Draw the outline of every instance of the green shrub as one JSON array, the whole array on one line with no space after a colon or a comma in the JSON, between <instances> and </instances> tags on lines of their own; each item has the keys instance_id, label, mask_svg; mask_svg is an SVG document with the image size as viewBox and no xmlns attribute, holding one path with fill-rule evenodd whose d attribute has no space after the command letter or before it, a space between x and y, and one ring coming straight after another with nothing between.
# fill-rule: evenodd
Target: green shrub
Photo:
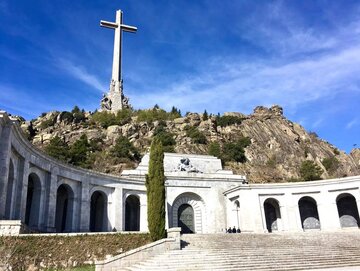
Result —
<instances>
[{"instance_id":1,"label":"green shrub","mask_svg":"<svg viewBox=\"0 0 360 271\"><path fill-rule=\"evenodd\" d=\"M206 144L207 142L206 136L200 131L199 131L197 127L191 126L187 126L185 127L186 133L186 135L191 138L193 143L198 144Z\"/></svg>"},{"instance_id":2,"label":"green shrub","mask_svg":"<svg viewBox=\"0 0 360 271\"><path fill-rule=\"evenodd\" d=\"M209 144L208 153L208 154L214 156L218 158L221 158L221 147L219 143L217 142L212 142Z\"/></svg>"},{"instance_id":3,"label":"green shrub","mask_svg":"<svg viewBox=\"0 0 360 271\"><path fill-rule=\"evenodd\" d=\"M63 111L61 114L61 120L63 121L67 121L65 122L70 123L72 122L74 118L72 113L67 111Z\"/></svg>"},{"instance_id":4,"label":"green shrub","mask_svg":"<svg viewBox=\"0 0 360 271\"><path fill-rule=\"evenodd\" d=\"M305 181L319 180L321 179L321 175L323 172L323 170L317 165L312 161L306 160L302 162L300 168L300 175L302 180Z\"/></svg>"},{"instance_id":5,"label":"green shrub","mask_svg":"<svg viewBox=\"0 0 360 271\"><path fill-rule=\"evenodd\" d=\"M130 109L124 109L117 111L116 116L116 123L119 125L123 125L129 123L131 120L132 114L133 116L133 111Z\"/></svg>"},{"instance_id":6,"label":"green shrub","mask_svg":"<svg viewBox=\"0 0 360 271\"><path fill-rule=\"evenodd\" d=\"M202 120L204 121L208 120L209 116L206 110L205 110L202 116Z\"/></svg>"},{"instance_id":7,"label":"green shrub","mask_svg":"<svg viewBox=\"0 0 360 271\"><path fill-rule=\"evenodd\" d=\"M62 161L67 162L69 158L69 147L67 143L58 136L56 136L52 138L49 143L44 149L47 154L57 159Z\"/></svg>"},{"instance_id":8,"label":"green shrub","mask_svg":"<svg viewBox=\"0 0 360 271\"><path fill-rule=\"evenodd\" d=\"M111 150L111 154L116 157L121 158L126 158L133 161L138 161L140 160L140 156L139 152L133 145L129 140L129 139L123 136L121 136L116 140L115 144Z\"/></svg>"},{"instance_id":9,"label":"green shrub","mask_svg":"<svg viewBox=\"0 0 360 271\"><path fill-rule=\"evenodd\" d=\"M164 238L166 236L165 225L165 187L164 164L163 162L164 158L164 154L161 142L159 138L155 137L151 145L150 153L149 168L148 173L146 176L147 202L148 226L151 238L154 241Z\"/></svg>"},{"instance_id":10,"label":"green shrub","mask_svg":"<svg viewBox=\"0 0 360 271\"><path fill-rule=\"evenodd\" d=\"M115 114L111 113L112 112L102 111L103 112L96 111L92 116L92 120L97 123L102 127L106 129L107 128L112 125L116 125L117 123Z\"/></svg>"},{"instance_id":11,"label":"green shrub","mask_svg":"<svg viewBox=\"0 0 360 271\"><path fill-rule=\"evenodd\" d=\"M324 158L322 161L322 163L325 168L329 173L333 173L334 172L338 169L339 165L339 161L335 157L332 157L328 158Z\"/></svg>"},{"instance_id":12,"label":"green shrub","mask_svg":"<svg viewBox=\"0 0 360 271\"><path fill-rule=\"evenodd\" d=\"M243 137L234 142L229 142L224 144L222 158L223 156L224 161L232 161L244 163L247 160L245 155L245 151L244 149L251 144L251 139L247 137Z\"/></svg>"},{"instance_id":13,"label":"green shrub","mask_svg":"<svg viewBox=\"0 0 360 271\"><path fill-rule=\"evenodd\" d=\"M88 159L89 154L91 150L90 147L86 134L83 134L80 138L71 145L69 152L70 159L70 163L74 165L86 168L90 167Z\"/></svg>"},{"instance_id":14,"label":"green shrub","mask_svg":"<svg viewBox=\"0 0 360 271\"><path fill-rule=\"evenodd\" d=\"M236 116L223 116L217 115L216 120L217 126L225 127L228 126L236 124L241 124L243 120L243 118Z\"/></svg>"},{"instance_id":15,"label":"green shrub","mask_svg":"<svg viewBox=\"0 0 360 271\"><path fill-rule=\"evenodd\" d=\"M154 134L153 136L158 138L161 142L163 147L164 152L175 152L174 146L176 145L176 142L174 138L173 137L174 135L166 130L165 127L166 124L160 122L159 126L155 128Z\"/></svg>"},{"instance_id":16,"label":"green shrub","mask_svg":"<svg viewBox=\"0 0 360 271\"><path fill-rule=\"evenodd\" d=\"M84 122L86 120L85 116L85 112L84 109L80 110L81 109L77 106L75 106L72 110L71 112L73 116L73 121L76 123Z\"/></svg>"},{"instance_id":17,"label":"green shrub","mask_svg":"<svg viewBox=\"0 0 360 271\"><path fill-rule=\"evenodd\" d=\"M45 129L54 125L55 121L55 119L51 118L52 119L45 120L41 122L40 127L41 129Z\"/></svg>"},{"instance_id":18,"label":"green shrub","mask_svg":"<svg viewBox=\"0 0 360 271\"><path fill-rule=\"evenodd\" d=\"M137 117L137 121L142 122L146 122L151 123L155 121L160 121L173 120L173 119L181 117L181 112L176 107L172 107L172 110L169 112L164 111L166 110L160 109L158 105L155 105L153 109L143 110L139 110L134 113Z\"/></svg>"}]
</instances>

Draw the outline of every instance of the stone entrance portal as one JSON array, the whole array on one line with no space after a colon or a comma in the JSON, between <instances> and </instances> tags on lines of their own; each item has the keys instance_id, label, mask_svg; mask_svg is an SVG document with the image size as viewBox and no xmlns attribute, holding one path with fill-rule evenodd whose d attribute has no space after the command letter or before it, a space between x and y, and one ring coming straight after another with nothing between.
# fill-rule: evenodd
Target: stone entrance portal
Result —
<instances>
[{"instance_id":1,"label":"stone entrance portal","mask_svg":"<svg viewBox=\"0 0 360 271\"><path fill-rule=\"evenodd\" d=\"M195 232L194 219L194 211L192 207L188 204L184 204L180 206L178 210L178 226L181 227L181 232L184 233L193 233Z\"/></svg>"},{"instance_id":2,"label":"stone entrance portal","mask_svg":"<svg viewBox=\"0 0 360 271\"><path fill-rule=\"evenodd\" d=\"M359 227L359 215L355 197L349 194L342 194L338 196L337 201L337 206L340 222L342 228L347 227Z\"/></svg>"},{"instance_id":3,"label":"stone entrance portal","mask_svg":"<svg viewBox=\"0 0 360 271\"><path fill-rule=\"evenodd\" d=\"M140 229L140 202L138 197L134 195L131 195L126 198L125 207L125 231L139 231Z\"/></svg>"},{"instance_id":4,"label":"stone entrance portal","mask_svg":"<svg viewBox=\"0 0 360 271\"><path fill-rule=\"evenodd\" d=\"M298 202L301 221L302 227L304 230L311 229L320 229L320 222L317 207L316 201L313 198L309 197L303 197Z\"/></svg>"},{"instance_id":5,"label":"stone entrance portal","mask_svg":"<svg viewBox=\"0 0 360 271\"><path fill-rule=\"evenodd\" d=\"M264 203L264 211L265 213L266 225L268 232L278 231L278 219L282 218L281 217L280 214L280 210L278 202L274 199L267 199Z\"/></svg>"}]
</instances>

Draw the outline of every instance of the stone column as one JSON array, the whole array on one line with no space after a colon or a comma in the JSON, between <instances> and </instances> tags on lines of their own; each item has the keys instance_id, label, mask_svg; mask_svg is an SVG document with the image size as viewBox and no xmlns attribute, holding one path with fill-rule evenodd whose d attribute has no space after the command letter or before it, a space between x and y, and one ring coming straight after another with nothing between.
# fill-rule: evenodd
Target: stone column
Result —
<instances>
[{"instance_id":1,"label":"stone column","mask_svg":"<svg viewBox=\"0 0 360 271\"><path fill-rule=\"evenodd\" d=\"M139 195L140 199L140 231L144 231L147 232L148 230L147 210L147 198L146 194L141 194Z\"/></svg>"},{"instance_id":2,"label":"stone column","mask_svg":"<svg viewBox=\"0 0 360 271\"><path fill-rule=\"evenodd\" d=\"M5 215L6 198L9 170L9 166L11 146L11 125L10 121L6 122L4 118L7 117L0 114L0 126L2 127L0 137L0 219L2 219Z\"/></svg>"},{"instance_id":3,"label":"stone column","mask_svg":"<svg viewBox=\"0 0 360 271\"><path fill-rule=\"evenodd\" d=\"M116 229L116 231L122 231L125 229L124 225L124 221L123 217L124 211L123 209L125 208L123 200L123 188L119 186L117 186L116 185L115 190L113 193L113 205L114 203L113 211L114 209L113 216L113 222L112 227Z\"/></svg>"},{"instance_id":4,"label":"stone column","mask_svg":"<svg viewBox=\"0 0 360 271\"><path fill-rule=\"evenodd\" d=\"M20 220L25 223L26 207L27 200L28 184L29 171L30 167L29 160L25 159L24 164L24 168L22 180L22 187L21 196L20 201L21 199L20 206Z\"/></svg>"},{"instance_id":5,"label":"stone column","mask_svg":"<svg viewBox=\"0 0 360 271\"><path fill-rule=\"evenodd\" d=\"M89 182L82 179L81 186L81 191L80 210L80 231L83 232L89 232L90 230L90 201L91 201L89 192L90 192Z\"/></svg>"},{"instance_id":6,"label":"stone column","mask_svg":"<svg viewBox=\"0 0 360 271\"><path fill-rule=\"evenodd\" d=\"M72 232L76 232L79 231L80 227L81 209L81 183L77 183L75 186L74 193L73 204L72 223L70 231Z\"/></svg>"},{"instance_id":7,"label":"stone column","mask_svg":"<svg viewBox=\"0 0 360 271\"><path fill-rule=\"evenodd\" d=\"M341 228L337 209L336 200L333 195L329 194L329 192L325 191L324 193L323 191L318 204L318 209L321 228L323 230L334 230L339 229Z\"/></svg>"},{"instance_id":8,"label":"stone column","mask_svg":"<svg viewBox=\"0 0 360 271\"><path fill-rule=\"evenodd\" d=\"M57 186L58 175L57 177L58 171L58 167L54 168L53 167L50 178L49 192L47 196L48 198L48 205L47 220L46 231L51 232L56 232L55 222L56 214L56 208L57 192L58 184Z\"/></svg>"}]
</instances>

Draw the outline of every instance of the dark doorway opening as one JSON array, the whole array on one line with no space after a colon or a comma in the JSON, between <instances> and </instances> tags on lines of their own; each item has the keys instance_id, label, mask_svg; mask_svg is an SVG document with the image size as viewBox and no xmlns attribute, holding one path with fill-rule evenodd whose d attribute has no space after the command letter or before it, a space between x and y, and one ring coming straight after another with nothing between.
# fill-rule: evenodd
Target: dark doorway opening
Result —
<instances>
[{"instance_id":1,"label":"dark doorway opening","mask_svg":"<svg viewBox=\"0 0 360 271\"><path fill-rule=\"evenodd\" d=\"M98 232L107 231L107 202L106 197L103 193L99 191L95 191L92 195L91 197L90 212L90 231L93 232Z\"/></svg>"},{"instance_id":2,"label":"dark doorway opening","mask_svg":"<svg viewBox=\"0 0 360 271\"><path fill-rule=\"evenodd\" d=\"M349 227L359 227L359 215L355 197L350 194L346 193L347 194L342 194L338 196L337 201L337 206L340 222L342 228Z\"/></svg>"},{"instance_id":3,"label":"dark doorway opening","mask_svg":"<svg viewBox=\"0 0 360 271\"><path fill-rule=\"evenodd\" d=\"M299 200L298 204L299 208L302 227L304 230L311 229L320 229L320 222L317 207L316 201L313 198L309 197L304 197Z\"/></svg>"},{"instance_id":4,"label":"dark doorway opening","mask_svg":"<svg viewBox=\"0 0 360 271\"><path fill-rule=\"evenodd\" d=\"M179 207L178 212L178 226L181 227L181 232L184 233L193 233L195 232L194 217L194 211L191 205L187 204L183 204Z\"/></svg>"},{"instance_id":5,"label":"dark doorway opening","mask_svg":"<svg viewBox=\"0 0 360 271\"><path fill-rule=\"evenodd\" d=\"M74 194L69 185L63 184L58 187L57 193L56 204L56 213L55 224L56 232L68 232L72 231L73 211Z\"/></svg>"},{"instance_id":6,"label":"dark doorway opening","mask_svg":"<svg viewBox=\"0 0 360 271\"><path fill-rule=\"evenodd\" d=\"M125 231L139 231L140 229L140 202L138 197L134 195L131 195L126 198L125 207Z\"/></svg>"},{"instance_id":7,"label":"dark doorway opening","mask_svg":"<svg viewBox=\"0 0 360 271\"><path fill-rule=\"evenodd\" d=\"M282 218L281 217L279 205L276 199L267 199L264 203L264 211L265 213L266 225L268 232L278 231L278 227L279 227L278 223L278 219Z\"/></svg>"}]
</instances>

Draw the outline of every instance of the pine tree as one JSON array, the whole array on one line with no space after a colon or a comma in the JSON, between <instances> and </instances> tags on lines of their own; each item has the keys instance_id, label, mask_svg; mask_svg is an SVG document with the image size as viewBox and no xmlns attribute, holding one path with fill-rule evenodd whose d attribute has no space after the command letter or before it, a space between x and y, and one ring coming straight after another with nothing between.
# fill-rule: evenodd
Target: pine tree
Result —
<instances>
[{"instance_id":1,"label":"pine tree","mask_svg":"<svg viewBox=\"0 0 360 271\"><path fill-rule=\"evenodd\" d=\"M151 145L150 152L149 168L148 173L146 176L147 202L148 225L151 238L154 241L164 238L166 236L165 227L165 184L164 167L163 163L164 157L163 147L159 138L155 137Z\"/></svg>"},{"instance_id":2,"label":"pine tree","mask_svg":"<svg viewBox=\"0 0 360 271\"><path fill-rule=\"evenodd\" d=\"M69 147L66 142L63 141L59 136L55 136L50 140L49 145L48 144L45 148L45 152L49 155L53 157L62 161L67 162L69 158Z\"/></svg>"},{"instance_id":3,"label":"pine tree","mask_svg":"<svg viewBox=\"0 0 360 271\"><path fill-rule=\"evenodd\" d=\"M203 114L202 119L204 121L208 120L209 117L207 111L205 110Z\"/></svg>"}]
</instances>

